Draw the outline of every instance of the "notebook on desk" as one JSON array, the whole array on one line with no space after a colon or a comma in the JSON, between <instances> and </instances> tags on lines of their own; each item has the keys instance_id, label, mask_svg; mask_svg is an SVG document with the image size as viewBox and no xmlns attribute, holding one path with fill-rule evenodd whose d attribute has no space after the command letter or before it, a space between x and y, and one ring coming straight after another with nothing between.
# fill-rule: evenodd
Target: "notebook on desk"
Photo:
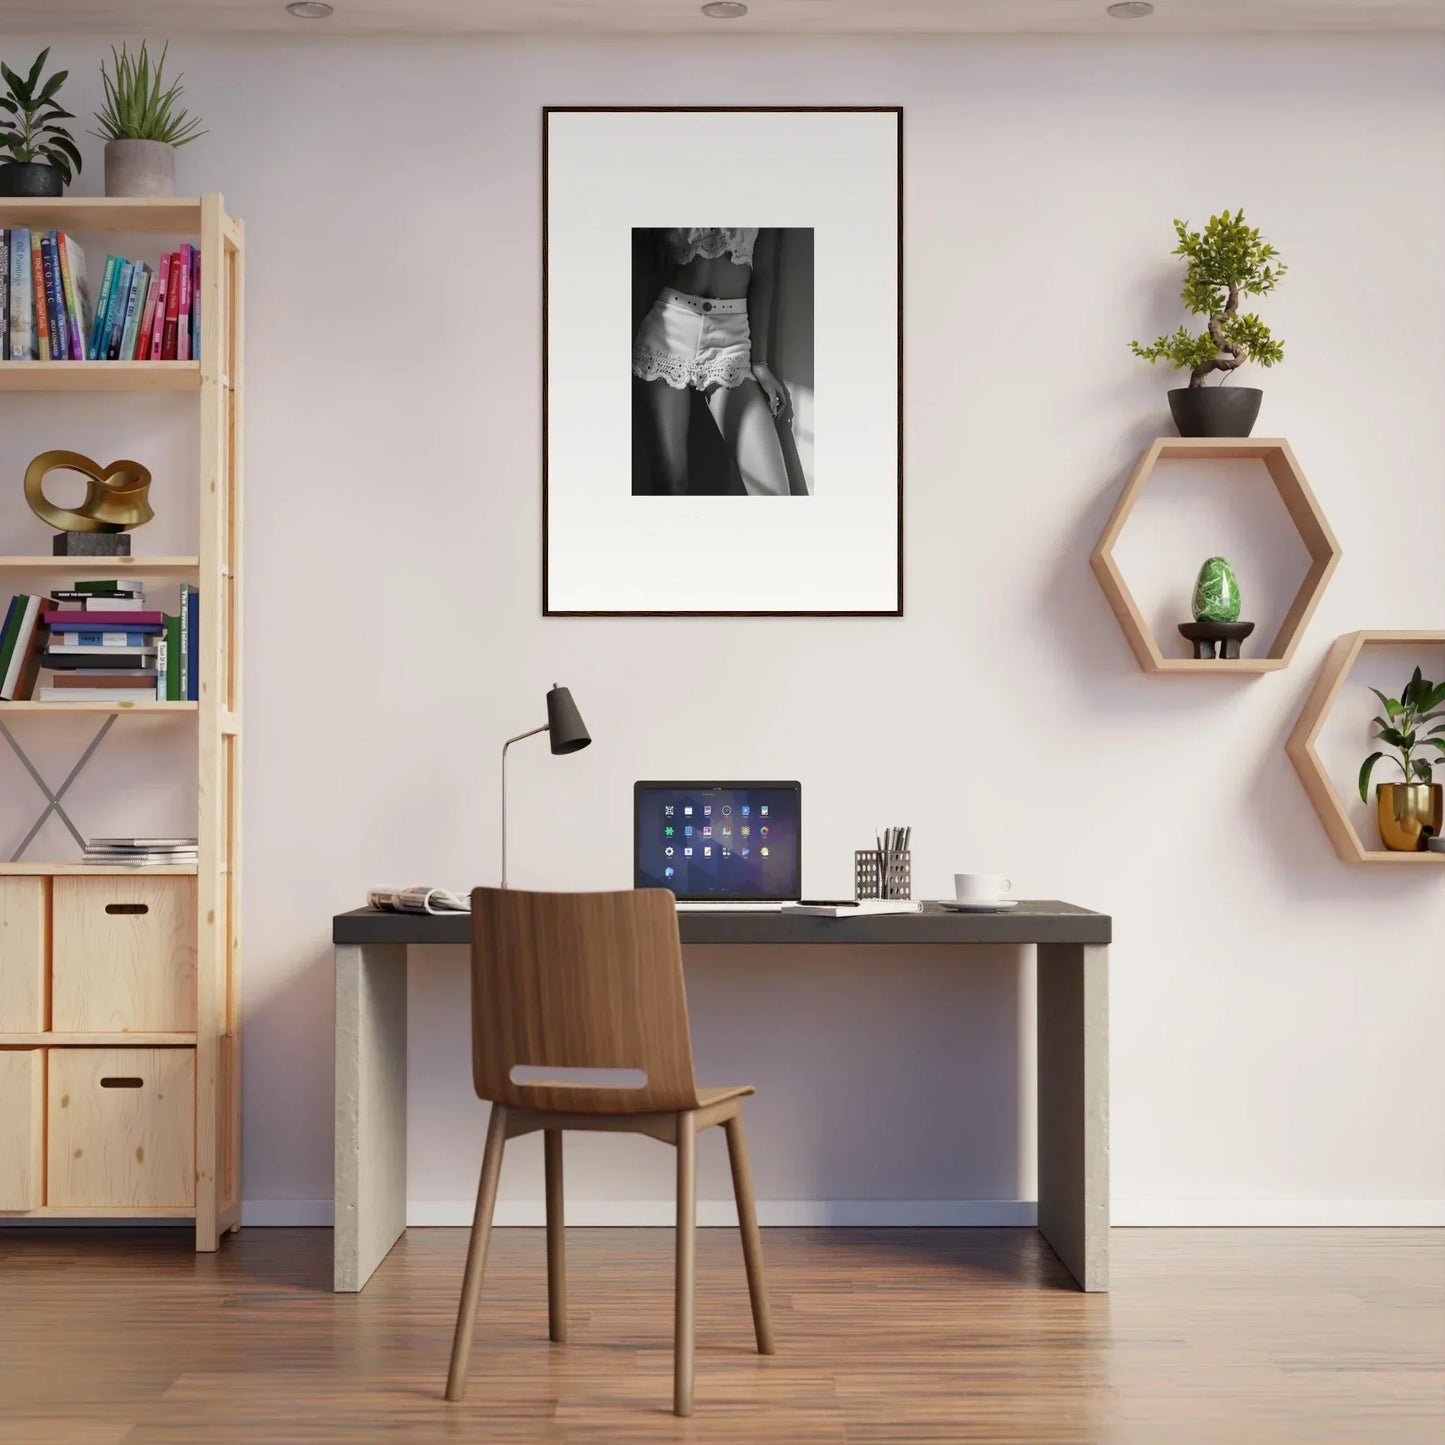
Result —
<instances>
[{"instance_id":1,"label":"notebook on desk","mask_svg":"<svg viewBox=\"0 0 1445 1445\"><path fill-rule=\"evenodd\" d=\"M773 911L801 896L801 786L799 782L673 782L645 781L634 784L634 887L670 889L677 898L679 908L719 908Z\"/></svg>"}]
</instances>

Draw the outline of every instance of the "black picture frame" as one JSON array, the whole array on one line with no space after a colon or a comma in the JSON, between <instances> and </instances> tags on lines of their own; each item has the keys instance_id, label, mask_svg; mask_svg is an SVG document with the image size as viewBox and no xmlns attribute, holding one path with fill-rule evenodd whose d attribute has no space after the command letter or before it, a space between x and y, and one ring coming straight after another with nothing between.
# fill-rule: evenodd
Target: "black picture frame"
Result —
<instances>
[{"instance_id":1,"label":"black picture frame","mask_svg":"<svg viewBox=\"0 0 1445 1445\"><path fill-rule=\"evenodd\" d=\"M547 617L734 617L743 618L814 617L902 617L904 613L904 467L905 460L904 411L904 149L903 107L878 105L844 106L615 106L545 106L542 111L542 225L541 248L542 355L542 616ZM892 609L698 610L656 609L562 609L551 606L549 592L549 444L550 430L549 397L550 117L555 114L592 114L640 113L891 114L897 118L896 306L896 437L896 596Z\"/></svg>"}]
</instances>

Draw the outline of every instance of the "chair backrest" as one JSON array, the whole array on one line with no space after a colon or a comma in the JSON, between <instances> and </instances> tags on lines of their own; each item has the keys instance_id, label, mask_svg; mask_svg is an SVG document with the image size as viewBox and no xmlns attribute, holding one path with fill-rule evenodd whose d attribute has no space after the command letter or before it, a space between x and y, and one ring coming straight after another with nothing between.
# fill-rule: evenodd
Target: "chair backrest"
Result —
<instances>
[{"instance_id":1,"label":"chair backrest","mask_svg":"<svg viewBox=\"0 0 1445 1445\"><path fill-rule=\"evenodd\" d=\"M480 1098L512 1107L591 1113L673 1112L697 1107L675 900L667 890L559 894L479 887L472 893L472 1025L474 1086ZM639 1070L646 1081L636 1089L563 1081L515 1082L511 1073L517 1068Z\"/></svg>"}]
</instances>

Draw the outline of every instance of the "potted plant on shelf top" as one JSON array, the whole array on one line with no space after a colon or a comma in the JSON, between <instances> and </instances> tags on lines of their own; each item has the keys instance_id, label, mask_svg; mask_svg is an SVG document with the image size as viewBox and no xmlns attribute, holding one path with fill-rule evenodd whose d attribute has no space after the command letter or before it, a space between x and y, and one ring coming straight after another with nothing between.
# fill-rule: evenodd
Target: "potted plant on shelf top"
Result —
<instances>
[{"instance_id":1,"label":"potted plant on shelf top","mask_svg":"<svg viewBox=\"0 0 1445 1445\"><path fill-rule=\"evenodd\" d=\"M1282 360L1283 343L1275 340L1257 314L1239 311L1242 298L1270 293L1286 271L1273 246L1261 239L1258 230L1247 226L1243 209L1211 217L1203 232L1191 231L1185 221L1174 220L1178 243L1172 254L1186 258L1186 273L1180 296L1191 314L1209 318L1204 331L1196 335L1184 326L1149 345L1131 342L1132 352L1150 362L1165 360L1190 374L1188 387L1169 390L1168 397L1172 416L1181 436L1249 436L1258 412L1263 392L1253 388L1204 386L1210 373L1221 373L1221 383L1248 360L1268 368Z\"/></svg>"},{"instance_id":2,"label":"potted plant on shelf top","mask_svg":"<svg viewBox=\"0 0 1445 1445\"><path fill-rule=\"evenodd\" d=\"M109 197L154 197L175 195L175 150L204 134L200 122L177 104L183 92L179 76L167 87L164 82L164 67L168 44L153 65L144 40L133 57L123 44L118 53L112 46L113 76L102 62L101 73L106 101L95 117L101 128L92 134L105 141L105 192Z\"/></svg>"},{"instance_id":3,"label":"potted plant on shelf top","mask_svg":"<svg viewBox=\"0 0 1445 1445\"><path fill-rule=\"evenodd\" d=\"M1429 838L1440 836L1445 819L1445 788L1433 780L1434 759L1415 756L1417 750L1434 749L1445 756L1445 681L1437 685L1425 679L1418 666L1398 699L1390 699L1377 689L1371 689L1384 707L1384 715L1374 717L1375 738L1388 744L1399 756L1394 760L1402 768L1403 782L1380 784L1376 790L1379 828L1384 846L1391 851L1425 851ZM1387 753L1378 750L1363 762L1358 780L1362 801L1369 803L1368 787L1375 765Z\"/></svg>"},{"instance_id":4,"label":"potted plant on shelf top","mask_svg":"<svg viewBox=\"0 0 1445 1445\"><path fill-rule=\"evenodd\" d=\"M0 73L5 89L0 95L0 195L14 197L58 197L82 167L82 159L69 131L57 122L75 118L55 99L68 76L68 70L57 71L42 81L42 73L49 54L49 46L40 53L24 78L0 62Z\"/></svg>"}]
</instances>

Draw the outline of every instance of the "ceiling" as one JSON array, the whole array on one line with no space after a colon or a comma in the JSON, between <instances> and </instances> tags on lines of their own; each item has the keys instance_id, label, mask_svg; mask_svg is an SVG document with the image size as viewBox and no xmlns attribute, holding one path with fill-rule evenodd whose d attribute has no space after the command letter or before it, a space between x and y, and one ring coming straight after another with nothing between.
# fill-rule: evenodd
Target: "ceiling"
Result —
<instances>
[{"instance_id":1,"label":"ceiling","mask_svg":"<svg viewBox=\"0 0 1445 1445\"><path fill-rule=\"evenodd\" d=\"M1156 0L1156 13L1143 20L1117 21L1104 14L1106 0L751 0L751 11L744 19L720 22L699 15L699 0L334 0L335 14L325 21L301 21L286 14L283 0L0 0L0 34L51 36L250 36L439 35L517 33L788 34L906 33L1192 35L1445 31L1445 0Z\"/></svg>"}]
</instances>

